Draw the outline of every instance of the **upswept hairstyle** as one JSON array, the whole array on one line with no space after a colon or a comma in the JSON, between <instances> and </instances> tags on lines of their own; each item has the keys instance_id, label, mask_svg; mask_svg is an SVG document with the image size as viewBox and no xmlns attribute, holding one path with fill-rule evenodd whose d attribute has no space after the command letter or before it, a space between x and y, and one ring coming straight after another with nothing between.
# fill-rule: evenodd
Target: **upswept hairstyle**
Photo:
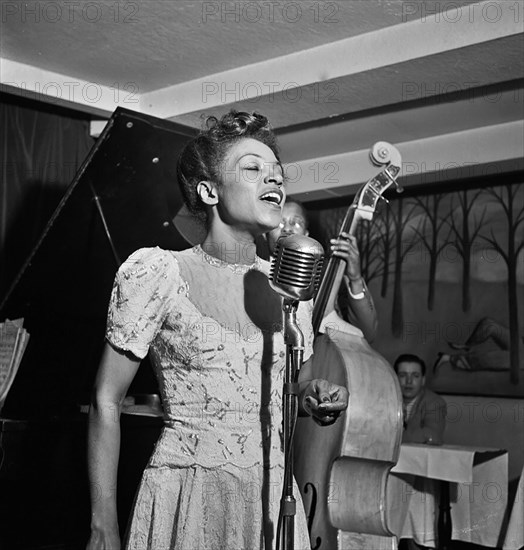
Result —
<instances>
[{"instance_id":1,"label":"upswept hairstyle","mask_svg":"<svg viewBox=\"0 0 524 550\"><path fill-rule=\"evenodd\" d=\"M219 185L222 181L221 166L230 147L238 141L244 138L250 138L258 140L268 146L273 152L280 164L280 158L275 135L266 117L255 112L249 113L232 110L219 119L213 116L207 118L203 128L197 137L186 144L179 157L177 165L177 176L187 209L203 223L207 223L207 214L204 203L200 199L197 192L197 186L200 181L212 181Z\"/></svg>"},{"instance_id":2,"label":"upswept hairstyle","mask_svg":"<svg viewBox=\"0 0 524 550\"><path fill-rule=\"evenodd\" d=\"M421 358L416 355L412 354L402 354L397 357L394 363L393 367L395 372L398 373L398 367L400 363L406 362L419 364L421 368L422 375L425 376L426 372L426 367L425 363Z\"/></svg>"}]
</instances>

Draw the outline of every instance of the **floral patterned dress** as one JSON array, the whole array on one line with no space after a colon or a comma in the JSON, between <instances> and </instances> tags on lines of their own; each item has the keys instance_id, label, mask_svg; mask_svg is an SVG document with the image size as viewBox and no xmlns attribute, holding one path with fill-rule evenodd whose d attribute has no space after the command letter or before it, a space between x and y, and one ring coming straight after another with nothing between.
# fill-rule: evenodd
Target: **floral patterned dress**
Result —
<instances>
[{"instance_id":1,"label":"floral patterned dress","mask_svg":"<svg viewBox=\"0 0 524 550\"><path fill-rule=\"evenodd\" d=\"M275 547L276 529L283 478L284 461L281 444L282 414L282 391L285 366L285 347L282 330L283 316L280 297L269 287L267 275L268 264L258 258L251 266L228 264L208 255L199 246L180 252L165 251L159 248L141 249L130 256L117 272L108 315L107 339L113 346L142 358L149 352L158 379L164 407L164 427L141 481L127 535L126 548L140 550L266 550ZM295 549L310 549L305 514L296 486L297 512L295 518ZM311 303L300 302L296 318L304 334L306 360L312 353Z\"/></svg>"}]
</instances>

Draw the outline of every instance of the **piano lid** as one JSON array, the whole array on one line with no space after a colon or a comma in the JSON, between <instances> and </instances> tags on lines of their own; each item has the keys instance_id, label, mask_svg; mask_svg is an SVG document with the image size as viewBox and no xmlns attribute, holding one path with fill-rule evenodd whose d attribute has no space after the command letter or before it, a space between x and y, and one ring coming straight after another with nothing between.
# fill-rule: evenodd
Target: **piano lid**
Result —
<instances>
[{"instance_id":1,"label":"piano lid","mask_svg":"<svg viewBox=\"0 0 524 550\"><path fill-rule=\"evenodd\" d=\"M87 402L103 347L107 308L113 281L118 266L135 250L142 247L158 246L176 250L187 248L188 244L172 223L175 214L183 204L176 177L176 160L182 147L196 132L180 125L124 109L117 108L69 187L38 242L0 306L0 320L23 317L25 327L31 334L29 344L2 411L2 417L27 419L59 417L78 410L78 404ZM149 393L156 391L156 383L149 367L144 361L130 391Z\"/></svg>"}]
</instances>

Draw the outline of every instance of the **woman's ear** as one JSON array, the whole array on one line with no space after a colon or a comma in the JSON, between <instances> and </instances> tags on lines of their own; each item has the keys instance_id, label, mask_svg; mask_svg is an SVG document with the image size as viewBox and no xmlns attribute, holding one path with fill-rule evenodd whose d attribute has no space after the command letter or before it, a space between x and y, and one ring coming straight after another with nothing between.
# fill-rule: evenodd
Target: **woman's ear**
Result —
<instances>
[{"instance_id":1,"label":"woman's ear","mask_svg":"<svg viewBox=\"0 0 524 550\"><path fill-rule=\"evenodd\" d=\"M218 204L218 195L216 187L214 183L207 181L202 181L197 184L197 192L200 198L204 204L211 206Z\"/></svg>"}]
</instances>

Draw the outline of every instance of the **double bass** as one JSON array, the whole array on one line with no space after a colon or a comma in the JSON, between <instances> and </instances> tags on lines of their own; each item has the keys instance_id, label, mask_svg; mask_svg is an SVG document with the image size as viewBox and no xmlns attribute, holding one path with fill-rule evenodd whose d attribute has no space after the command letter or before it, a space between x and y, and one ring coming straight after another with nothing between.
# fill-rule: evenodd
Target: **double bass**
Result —
<instances>
[{"instance_id":1,"label":"double bass","mask_svg":"<svg viewBox=\"0 0 524 550\"><path fill-rule=\"evenodd\" d=\"M347 387L350 395L348 409L335 424L327 427L318 426L310 417L298 418L294 441L294 472L306 510L312 548L316 550L345 549L345 537L355 533L385 536L393 536L387 524L386 511L386 483L389 472L398 460L402 430L402 398L397 378L390 364L368 344L360 331L340 318L335 310L335 304L345 268L344 260L335 256L330 256L314 303L313 314L313 326L315 333L313 364L313 375ZM371 148L370 157L373 164L386 167L360 188L346 214L339 232L354 235L360 220L371 220L383 192L393 184L401 191L396 181L401 165L400 153L388 142L378 142Z\"/></svg>"}]
</instances>

